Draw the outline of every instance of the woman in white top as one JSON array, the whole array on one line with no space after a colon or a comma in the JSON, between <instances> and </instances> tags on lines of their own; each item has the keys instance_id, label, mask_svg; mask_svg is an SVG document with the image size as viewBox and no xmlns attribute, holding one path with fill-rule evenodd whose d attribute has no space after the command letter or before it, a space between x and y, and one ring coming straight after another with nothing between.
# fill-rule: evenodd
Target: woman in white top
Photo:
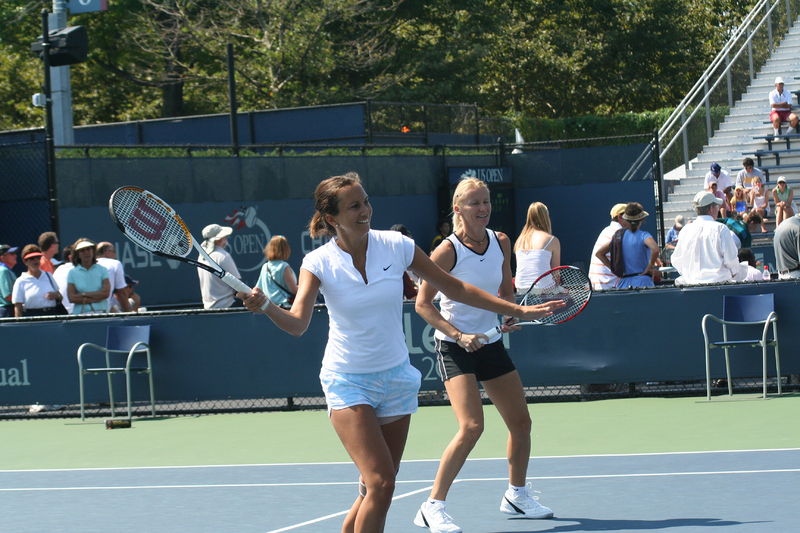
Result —
<instances>
[{"instance_id":1,"label":"woman in white top","mask_svg":"<svg viewBox=\"0 0 800 533\"><path fill-rule=\"evenodd\" d=\"M547 271L560 265L560 240L552 234L552 227L548 209L545 204L538 202L532 202L528 209L525 225L515 243L514 248L517 266L515 284L518 294L524 294L536 279Z\"/></svg>"},{"instance_id":2,"label":"woman in white top","mask_svg":"<svg viewBox=\"0 0 800 533\"><path fill-rule=\"evenodd\" d=\"M749 191L749 204L752 206L748 214L748 220L755 220L752 215L758 215L760 222L761 232L767 232L765 224L768 212L769 198L769 189L764 186L760 177L757 176L752 179L752 187Z\"/></svg>"},{"instance_id":3,"label":"woman in white top","mask_svg":"<svg viewBox=\"0 0 800 533\"><path fill-rule=\"evenodd\" d=\"M56 314L56 305L63 298L57 286L51 275L40 267L43 254L37 245L29 244L22 249L22 258L27 270L14 282L12 297L15 317L32 316L46 316Z\"/></svg>"},{"instance_id":4,"label":"woman in white top","mask_svg":"<svg viewBox=\"0 0 800 533\"><path fill-rule=\"evenodd\" d=\"M332 236L330 241L305 256L299 272L298 294L288 311L270 303L262 310L266 297L258 288L243 296L248 309L265 314L281 329L298 336L305 332L310 322L318 292L324 295L329 317L329 333L320 376L333 427L359 471L361 479L359 494L345 519L342 531L357 533L381 532L391 501L412 413L416 411L420 374L410 363L402 325L402 275L408 268L450 297L494 312L529 318L549 315L558 305L524 307L492 296L449 275L436 266L414 242L398 232L370 230L372 207L356 173L348 173L323 180L315 189L315 212L309 224L311 237Z\"/></svg>"},{"instance_id":5,"label":"woman in white top","mask_svg":"<svg viewBox=\"0 0 800 533\"><path fill-rule=\"evenodd\" d=\"M552 510L539 504L529 493L526 478L531 446L531 421L520 376L504 347L499 332L487 337L482 333L497 325L497 314L454 301L446 295L442 296L438 310L432 302L438 289L426 281L422 285L415 304L418 312L435 330L438 368L458 423L458 431L444 451L429 498L421 506L414 520L415 525L428 528L433 532L461 532L445 510L445 501L451 485L483 431L484 418L479 381L501 415L508 429L508 445L509 485L500 502L500 510L505 513L532 518L552 518ZM473 284L510 302L515 301L510 264L511 246L509 238L504 234L488 229L491 212L490 193L485 183L475 178L467 178L458 183L452 201L454 232L439 245L430 256L433 261L456 277Z\"/></svg>"}]
</instances>

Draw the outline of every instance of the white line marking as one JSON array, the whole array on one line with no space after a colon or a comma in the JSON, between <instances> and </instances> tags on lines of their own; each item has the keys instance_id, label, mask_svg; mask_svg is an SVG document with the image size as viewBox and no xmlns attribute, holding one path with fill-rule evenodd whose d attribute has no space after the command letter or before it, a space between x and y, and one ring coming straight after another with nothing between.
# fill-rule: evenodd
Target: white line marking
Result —
<instances>
[{"instance_id":1,"label":"white line marking","mask_svg":"<svg viewBox=\"0 0 800 533\"><path fill-rule=\"evenodd\" d=\"M130 470L194 469L217 468L240 468L263 467L343 465L352 465L352 461L335 461L327 462L257 463L235 464L198 465L148 466L114 467L57 468L45 469L0 469L0 473L37 472L105 471ZM540 456L531 456L531 460L585 458L620 457L658 456L704 454L782 452L800 451L800 448L779 448L775 449L712 450L698 451L658 452L607 454L587 454ZM440 462L439 458L433 459L417 459L403 460L403 463L415 463ZM507 461L507 457L498 457L496 458L470 458L466 461Z\"/></svg>"}]
</instances>

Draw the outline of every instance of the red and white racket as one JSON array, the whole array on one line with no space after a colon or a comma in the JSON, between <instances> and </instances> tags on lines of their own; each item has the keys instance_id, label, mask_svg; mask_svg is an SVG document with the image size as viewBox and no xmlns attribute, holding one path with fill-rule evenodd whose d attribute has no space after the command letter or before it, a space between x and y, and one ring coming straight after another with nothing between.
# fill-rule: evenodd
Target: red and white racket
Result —
<instances>
[{"instance_id":1,"label":"red and white racket","mask_svg":"<svg viewBox=\"0 0 800 533\"><path fill-rule=\"evenodd\" d=\"M217 264L192 236L186 224L172 207L153 193L139 187L125 186L114 191L109 200L109 211L112 219L127 238L148 252L187 263L206 270L215 275L237 292L249 293L251 288ZM198 253L198 260L188 257L194 248Z\"/></svg>"},{"instance_id":2,"label":"red and white racket","mask_svg":"<svg viewBox=\"0 0 800 533\"><path fill-rule=\"evenodd\" d=\"M518 322L512 325L522 326L535 325L554 325L566 322L574 318L585 309L592 295L591 283L585 273L576 267L570 266L560 266L546 272L537 278L523 296L521 300L521 305L536 305L559 300L564 302L565 306L556 310L550 315L537 320ZM498 325L484 333L487 337L497 333L502 333L502 326Z\"/></svg>"}]
</instances>

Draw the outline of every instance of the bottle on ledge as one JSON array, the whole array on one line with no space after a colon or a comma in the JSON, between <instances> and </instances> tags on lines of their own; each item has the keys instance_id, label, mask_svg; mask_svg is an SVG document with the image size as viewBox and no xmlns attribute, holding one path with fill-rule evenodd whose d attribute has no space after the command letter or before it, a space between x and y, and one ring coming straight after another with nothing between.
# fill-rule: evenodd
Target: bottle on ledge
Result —
<instances>
[{"instance_id":1,"label":"bottle on ledge","mask_svg":"<svg viewBox=\"0 0 800 533\"><path fill-rule=\"evenodd\" d=\"M766 263L764 266L763 275L763 280L768 282L771 278L769 267Z\"/></svg>"}]
</instances>

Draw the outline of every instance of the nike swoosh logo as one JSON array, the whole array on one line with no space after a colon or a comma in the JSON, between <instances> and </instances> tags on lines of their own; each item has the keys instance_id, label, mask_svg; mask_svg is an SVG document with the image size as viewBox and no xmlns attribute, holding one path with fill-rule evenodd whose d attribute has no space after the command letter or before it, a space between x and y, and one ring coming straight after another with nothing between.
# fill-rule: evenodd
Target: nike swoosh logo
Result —
<instances>
[{"instance_id":1,"label":"nike swoosh logo","mask_svg":"<svg viewBox=\"0 0 800 533\"><path fill-rule=\"evenodd\" d=\"M486 259L484 258L482 258L481 257L480 262L482 262Z\"/></svg>"},{"instance_id":2,"label":"nike swoosh logo","mask_svg":"<svg viewBox=\"0 0 800 533\"><path fill-rule=\"evenodd\" d=\"M383 267L384 272L385 271L389 269L392 265L391 263L390 265L389 265L385 267Z\"/></svg>"}]
</instances>

